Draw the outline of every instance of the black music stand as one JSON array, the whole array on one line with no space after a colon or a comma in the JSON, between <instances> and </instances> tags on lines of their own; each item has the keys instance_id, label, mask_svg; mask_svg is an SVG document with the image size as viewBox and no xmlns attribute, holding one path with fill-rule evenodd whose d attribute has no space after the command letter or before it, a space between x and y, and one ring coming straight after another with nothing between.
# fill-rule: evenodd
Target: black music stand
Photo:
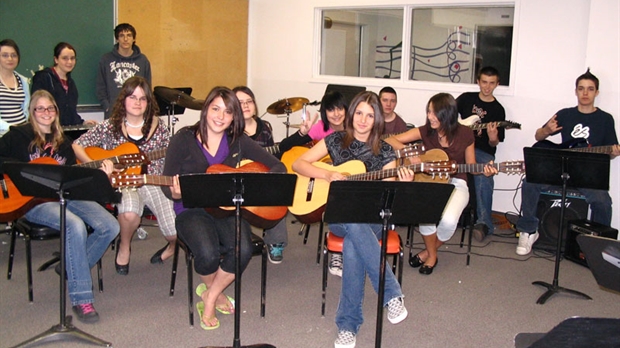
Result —
<instances>
[{"instance_id":1,"label":"black music stand","mask_svg":"<svg viewBox=\"0 0 620 348\"><path fill-rule=\"evenodd\" d=\"M63 340L69 338L74 338L109 348L112 344L82 331L72 325L72 316L66 316L66 264L65 260L66 218L66 199L96 201L101 203L118 202L119 198L111 186L108 177L103 171L96 169L72 166L5 162L3 166L4 171L12 180L22 195L44 198L59 198L60 202L60 263L61 267L60 282L60 323L40 334L15 346L22 347L49 341Z\"/></svg>"},{"instance_id":2,"label":"black music stand","mask_svg":"<svg viewBox=\"0 0 620 348\"><path fill-rule=\"evenodd\" d=\"M526 182L531 183L561 186L562 195L554 273L552 284L541 281L536 281L531 284L547 287L546 292L538 298L537 304L543 304L553 295L560 292L564 292L591 300L592 298L581 292L558 286L559 267L561 256L561 247L563 236L566 193L566 188L584 188L604 190L609 190L610 155L541 148L525 147L524 156L526 171Z\"/></svg>"},{"instance_id":3,"label":"black music stand","mask_svg":"<svg viewBox=\"0 0 620 348\"><path fill-rule=\"evenodd\" d=\"M388 224L396 224L401 225L438 222L453 191L455 185L429 183L386 181L335 181L330 184L328 199L325 210L324 221L328 223L383 223L380 265L380 273L377 312L375 347L381 347L381 341L383 317L383 302L385 283L385 272Z\"/></svg>"},{"instance_id":4,"label":"black music stand","mask_svg":"<svg viewBox=\"0 0 620 348\"><path fill-rule=\"evenodd\" d=\"M183 204L185 208L202 208L226 206L234 206L236 223L235 234L235 296L234 331L233 348L240 348L240 308L241 304L240 297L241 286L240 257L241 225L241 206L288 206L292 205L297 176L292 174L276 173L230 173L218 174L208 173L204 174L197 174L181 175L179 179L181 188ZM257 344L243 347L264 348L276 348L270 344Z\"/></svg>"}]
</instances>

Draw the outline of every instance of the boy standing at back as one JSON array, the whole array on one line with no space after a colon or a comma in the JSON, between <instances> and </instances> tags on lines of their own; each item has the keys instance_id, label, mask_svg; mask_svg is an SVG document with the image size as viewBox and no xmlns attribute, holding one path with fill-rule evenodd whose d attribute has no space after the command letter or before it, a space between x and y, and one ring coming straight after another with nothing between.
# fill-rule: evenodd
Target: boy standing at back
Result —
<instances>
[{"instance_id":1,"label":"boy standing at back","mask_svg":"<svg viewBox=\"0 0 620 348\"><path fill-rule=\"evenodd\" d=\"M405 132L408 130L406 122L394 111L397 104L397 96L396 92L393 88L388 86L381 89L379 93L379 96L385 121L385 125L383 134L393 135Z\"/></svg>"},{"instance_id":2,"label":"boy standing at back","mask_svg":"<svg viewBox=\"0 0 620 348\"><path fill-rule=\"evenodd\" d=\"M495 158L496 148L498 144L504 140L504 128L497 128L497 122L505 120L505 111L503 107L496 99L492 93L499 84L499 71L492 67L484 67L478 72L477 83L479 87L479 92L469 92L461 94L456 100L458 109L461 119L467 118L473 115L480 117L480 123L487 123L487 128L475 131L475 154L477 163L487 163ZM494 228L492 218L492 204L494 184L493 176L473 175L475 190L477 210L477 221L474 227L474 238L478 241L482 241L488 235L493 233Z\"/></svg>"},{"instance_id":3,"label":"boy standing at back","mask_svg":"<svg viewBox=\"0 0 620 348\"><path fill-rule=\"evenodd\" d=\"M105 120L109 118L112 111L111 108L114 104L122 86L126 80L134 76L139 76L144 77L152 88L150 63L147 57L143 54L135 43L136 39L136 31L134 27L127 23L123 23L116 26L114 33L117 42L111 52L104 54L100 60L97 76L96 89L97 97L104 111Z\"/></svg>"}]
</instances>

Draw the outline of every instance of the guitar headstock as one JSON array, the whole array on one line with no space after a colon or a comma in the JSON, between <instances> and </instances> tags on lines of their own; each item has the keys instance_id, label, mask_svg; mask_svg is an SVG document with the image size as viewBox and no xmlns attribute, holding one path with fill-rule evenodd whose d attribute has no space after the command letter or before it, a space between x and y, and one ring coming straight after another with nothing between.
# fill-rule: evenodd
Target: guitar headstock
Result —
<instances>
[{"instance_id":1,"label":"guitar headstock","mask_svg":"<svg viewBox=\"0 0 620 348\"><path fill-rule=\"evenodd\" d=\"M110 181L113 188L136 188L144 185L144 179L142 175L137 175L117 173L113 173L110 177Z\"/></svg>"},{"instance_id":2,"label":"guitar headstock","mask_svg":"<svg viewBox=\"0 0 620 348\"><path fill-rule=\"evenodd\" d=\"M516 122L510 121L505 121L501 124L507 129L521 129L521 124Z\"/></svg>"},{"instance_id":3,"label":"guitar headstock","mask_svg":"<svg viewBox=\"0 0 620 348\"><path fill-rule=\"evenodd\" d=\"M139 166L145 164L149 164L150 162L149 158L144 154L142 153L133 153L131 154L125 154L118 156L118 163L123 165L126 166Z\"/></svg>"},{"instance_id":4,"label":"guitar headstock","mask_svg":"<svg viewBox=\"0 0 620 348\"><path fill-rule=\"evenodd\" d=\"M504 162L500 162L498 170L501 172L509 175L516 174L523 174L525 171L525 165L524 161L508 161Z\"/></svg>"},{"instance_id":5,"label":"guitar headstock","mask_svg":"<svg viewBox=\"0 0 620 348\"><path fill-rule=\"evenodd\" d=\"M403 148L399 150L395 150L396 157L399 159L402 158L413 157L422 155L425 153L425 149L423 144L421 143L412 143L414 144L409 144L407 145Z\"/></svg>"}]
</instances>

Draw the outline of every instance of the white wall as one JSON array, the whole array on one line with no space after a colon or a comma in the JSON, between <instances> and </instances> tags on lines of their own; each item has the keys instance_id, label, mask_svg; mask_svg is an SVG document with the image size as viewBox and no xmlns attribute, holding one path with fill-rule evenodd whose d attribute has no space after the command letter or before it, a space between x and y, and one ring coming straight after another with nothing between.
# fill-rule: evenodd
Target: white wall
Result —
<instances>
[{"instance_id":1,"label":"white wall","mask_svg":"<svg viewBox=\"0 0 620 348\"><path fill-rule=\"evenodd\" d=\"M616 134L620 128L618 118L620 114L619 31L620 6L618 0L515 0L515 44L513 48L516 52L511 88L499 87L495 95L507 110L507 119L524 124L522 130L507 130L505 142L498 149L497 157L499 161L523 158L522 148L534 144L534 132L559 109L575 105L574 80L589 67L602 83L596 105L616 117ZM283 0L251 0L250 4L249 21L248 84L256 94L260 110L265 110L269 104L286 97L305 97L311 100L320 99L328 83L362 85L377 92L386 80L343 78L313 78L313 49L318 38L314 28L316 7L344 6L401 5L403 0L310 0L302 2ZM397 90L399 99L397 110L409 122L420 125L425 121L424 108L428 99L436 93L447 91L458 97L461 92L478 89L473 85L448 86L439 84L415 85L407 82L390 80L390 84ZM513 191L496 191L494 195L494 210L516 212L520 204L520 194L515 195ZM617 208L620 204L620 158L612 161L610 193ZM495 189L514 190L520 180L517 176L497 175ZM276 141L285 137L284 119L268 114L264 118L273 124ZM620 212L616 207L612 224L615 228L620 227ZM469 2L440 0L432 3L465 4ZM299 113L291 114L291 123L299 123ZM474 4L497 4L497 1L479 0ZM421 0L409 0L411 4L429 4Z\"/></svg>"}]
</instances>

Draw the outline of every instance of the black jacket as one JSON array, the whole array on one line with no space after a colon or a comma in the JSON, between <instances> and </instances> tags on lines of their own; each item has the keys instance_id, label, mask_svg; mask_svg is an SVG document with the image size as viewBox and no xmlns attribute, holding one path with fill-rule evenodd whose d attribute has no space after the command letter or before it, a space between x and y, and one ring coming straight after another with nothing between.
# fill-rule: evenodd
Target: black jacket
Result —
<instances>
[{"instance_id":1,"label":"black jacket","mask_svg":"<svg viewBox=\"0 0 620 348\"><path fill-rule=\"evenodd\" d=\"M51 93L57 103L59 110L60 122L62 126L83 124L84 121L77 112L78 96L78 91L74 81L71 77L70 73L67 75L68 91L65 91L58 76L52 70L52 68L46 68L35 73L32 80L31 94L38 90L43 89Z\"/></svg>"}]
</instances>

